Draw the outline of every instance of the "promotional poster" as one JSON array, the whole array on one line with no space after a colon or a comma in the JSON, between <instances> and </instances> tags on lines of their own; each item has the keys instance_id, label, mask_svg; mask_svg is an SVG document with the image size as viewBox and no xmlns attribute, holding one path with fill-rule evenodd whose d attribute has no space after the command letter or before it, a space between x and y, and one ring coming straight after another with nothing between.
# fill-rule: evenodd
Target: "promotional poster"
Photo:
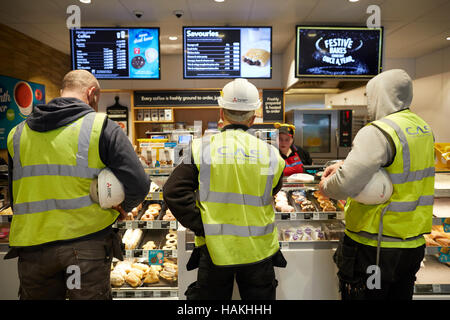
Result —
<instances>
[{"instance_id":1,"label":"promotional poster","mask_svg":"<svg viewBox=\"0 0 450 320\"><path fill-rule=\"evenodd\" d=\"M370 29L366 28L346 27L297 27L296 60L296 77L342 77L367 78L372 77L381 72L382 42L382 28L376 28Z\"/></svg>"},{"instance_id":2,"label":"promotional poster","mask_svg":"<svg viewBox=\"0 0 450 320\"><path fill-rule=\"evenodd\" d=\"M41 104L45 104L45 86L37 83L25 81L10 77L0 75L0 149L7 149L7 137L12 128L27 118L31 113L35 105Z\"/></svg>"}]
</instances>

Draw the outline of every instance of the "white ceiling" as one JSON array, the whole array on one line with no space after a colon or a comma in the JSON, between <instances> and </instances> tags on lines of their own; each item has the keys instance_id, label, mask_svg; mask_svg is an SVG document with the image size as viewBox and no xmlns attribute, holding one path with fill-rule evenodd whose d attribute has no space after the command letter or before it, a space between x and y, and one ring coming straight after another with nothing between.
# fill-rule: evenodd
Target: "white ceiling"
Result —
<instances>
[{"instance_id":1,"label":"white ceiling","mask_svg":"<svg viewBox=\"0 0 450 320\"><path fill-rule=\"evenodd\" d=\"M65 53L70 54L69 33L66 24L67 15L66 10L69 5L76 4L81 8L81 26L159 26L161 33L161 54L182 54L182 26L260 25L273 27L273 53L283 53L287 45L295 37L295 24L316 25L365 25L368 15L365 9L371 4L379 5L381 9L381 21L385 29L385 58L415 58L450 45L446 39L450 34L450 0L361 0L353 4L346 0L226 0L222 3L217 3L212 0L91 0L92 4L84 4L76 0L0 0L0 22L7 25ZM184 16L178 19L173 14L173 10L184 10ZM139 20L133 14L134 9L145 12ZM174 35L178 36L178 40L172 42L167 38Z\"/></svg>"}]
</instances>

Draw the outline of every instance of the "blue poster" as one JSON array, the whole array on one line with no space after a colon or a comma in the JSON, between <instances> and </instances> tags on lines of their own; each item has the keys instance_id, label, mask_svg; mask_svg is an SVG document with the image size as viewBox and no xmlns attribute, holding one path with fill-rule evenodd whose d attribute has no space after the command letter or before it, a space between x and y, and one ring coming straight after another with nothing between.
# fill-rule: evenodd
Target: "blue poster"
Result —
<instances>
[{"instance_id":1,"label":"blue poster","mask_svg":"<svg viewBox=\"0 0 450 320\"><path fill-rule=\"evenodd\" d=\"M160 56L159 53L159 29L129 29L129 62L130 78L160 78L159 61Z\"/></svg>"},{"instance_id":2,"label":"blue poster","mask_svg":"<svg viewBox=\"0 0 450 320\"><path fill-rule=\"evenodd\" d=\"M31 113L35 105L41 104L45 104L45 85L40 84L0 75L0 149L7 149L7 137L12 128L27 118Z\"/></svg>"}]
</instances>

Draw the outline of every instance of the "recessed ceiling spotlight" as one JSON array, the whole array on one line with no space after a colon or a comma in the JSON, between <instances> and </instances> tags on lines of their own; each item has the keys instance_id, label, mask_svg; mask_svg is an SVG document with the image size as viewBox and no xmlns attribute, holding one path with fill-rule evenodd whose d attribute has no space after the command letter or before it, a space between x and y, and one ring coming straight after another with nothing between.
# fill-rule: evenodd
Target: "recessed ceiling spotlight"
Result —
<instances>
[{"instance_id":1,"label":"recessed ceiling spotlight","mask_svg":"<svg viewBox=\"0 0 450 320\"><path fill-rule=\"evenodd\" d=\"M90 4L91 2L91 0L80 0L81 3Z\"/></svg>"},{"instance_id":2,"label":"recessed ceiling spotlight","mask_svg":"<svg viewBox=\"0 0 450 320\"><path fill-rule=\"evenodd\" d=\"M174 41L178 39L178 37L176 36L169 36L169 40L170 40Z\"/></svg>"},{"instance_id":3,"label":"recessed ceiling spotlight","mask_svg":"<svg viewBox=\"0 0 450 320\"><path fill-rule=\"evenodd\" d=\"M448 40L450 41L450 36L449 36L445 39Z\"/></svg>"}]
</instances>

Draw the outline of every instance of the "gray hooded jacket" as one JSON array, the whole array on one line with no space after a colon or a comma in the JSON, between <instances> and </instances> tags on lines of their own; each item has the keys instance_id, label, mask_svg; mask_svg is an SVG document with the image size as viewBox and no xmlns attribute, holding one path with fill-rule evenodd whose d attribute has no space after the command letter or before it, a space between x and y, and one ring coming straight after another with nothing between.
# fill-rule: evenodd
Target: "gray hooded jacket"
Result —
<instances>
[{"instance_id":1,"label":"gray hooded jacket","mask_svg":"<svg viewBox=\"0 0 450 320\"><path fill-rule=\"evenodd\" d=\"M392 161L395 153L388 140L381 131L374 126L369 125L362 128L357 134L354 139L351 150L340 169L333 175L324 181L324 192L329 196L336 199L344 199L357 196L359 193L369 181L374 173L384 166ZM399 69L394 69L379 74L368 82L366 88L368 113L370 120L378 120L390 114L406 109L410 106L413 96L412 81L408 74L404 71Z\"/></svg>"}]
</instances>

